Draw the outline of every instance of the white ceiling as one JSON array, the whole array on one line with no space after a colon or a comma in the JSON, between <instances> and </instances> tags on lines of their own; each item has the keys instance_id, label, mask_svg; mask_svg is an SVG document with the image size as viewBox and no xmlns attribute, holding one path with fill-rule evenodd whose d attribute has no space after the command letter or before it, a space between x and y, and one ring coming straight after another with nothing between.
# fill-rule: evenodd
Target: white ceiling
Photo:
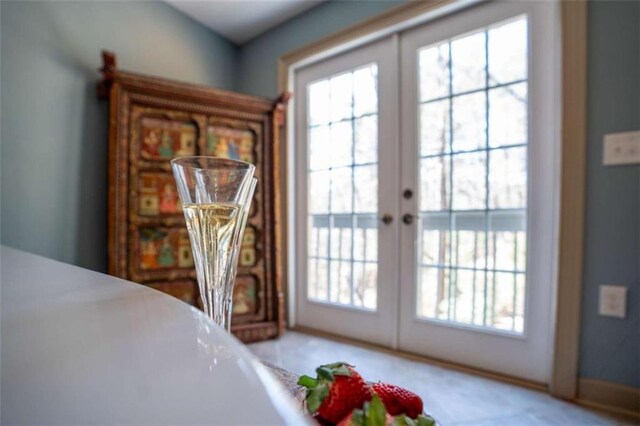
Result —
<instances>
[{"instance_id":1,"label":"white ceiling","mask_svg":"<svg viewBox=\"0 0 640 426\"><path fill-rule=\"evenodd\" d=\"M319 4L325 0L164 0L170 5L239 45L245 42L294 16Z\"/></svg>"}]
</instances>

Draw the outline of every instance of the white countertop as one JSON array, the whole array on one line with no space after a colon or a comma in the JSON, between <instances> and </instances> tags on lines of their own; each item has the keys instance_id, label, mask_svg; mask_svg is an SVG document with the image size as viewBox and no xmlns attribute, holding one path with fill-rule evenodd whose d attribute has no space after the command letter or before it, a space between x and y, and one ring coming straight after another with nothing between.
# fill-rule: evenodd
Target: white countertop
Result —
<instances>
[{"instance_id":1,"label":"white countertop","mask_svg":"<svg viewBox=\"0 0 640 426\"><path fill-rule=\"evenodd\" d=\"M280 385L240 342L216 326L201 312L176 299L149 288L116 278L8 248L0 248L1 267L2 324L1 333L1 424L237 424L302 425L308 423Z\"/></svg>"}]
</instances>

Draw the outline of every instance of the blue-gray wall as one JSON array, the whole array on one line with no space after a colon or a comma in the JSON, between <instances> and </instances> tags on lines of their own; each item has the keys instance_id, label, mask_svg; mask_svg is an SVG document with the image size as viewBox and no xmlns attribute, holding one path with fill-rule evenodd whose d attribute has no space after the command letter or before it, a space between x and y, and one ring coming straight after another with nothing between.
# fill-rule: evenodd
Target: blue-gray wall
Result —
<instances>
[{"instance_id":1,"label":"blue-gray wall","mask_svg":"<svg viewBox=\"0 0 640 426\"><path fill-rule=\"evenodd\" d=\"M238 50L236 46L162 2L124 1L101 2L25 1L1 1L1 66L0 70L1 100L1 240L3 244L100 271L106 270L107 158L107 102L96 100L94 85L99 78L97 70L101 64L100 51L104 48L116 51L120 68L128 70L229 89L234 89Z\"/></svg>"},{"instance_id":2,"label":"blue-gray wall","mask_svg":"<svg viewBox=\"0 0 640 426\"><path fill-rule=\"evenodd\" d=\"M402 4L404 0L391 1L379 0L371 0L337 1L329 1L293 18L273 29L243 45L240 50L239 73L238 89L243 92L255 95L273 98L277 96L277 59L284 54L359 22Z\"/></svg>"},{"instance_id":3,"label":"blue-gray wall","mask_svg":"<svg viewBox=\"0 0 640 426\"><path fill-rule=\"evenodd\" d=\"M640 387L640 165L607 167L602 165L602 142L603 134L640 129L640 2L595 1L589 4L588 69L588 132L587 195L582 325L580 359L580 376ZM628 309L626 320L598 316L598 287L602 284L628 285Z\"/></svg>"}]
</instances>

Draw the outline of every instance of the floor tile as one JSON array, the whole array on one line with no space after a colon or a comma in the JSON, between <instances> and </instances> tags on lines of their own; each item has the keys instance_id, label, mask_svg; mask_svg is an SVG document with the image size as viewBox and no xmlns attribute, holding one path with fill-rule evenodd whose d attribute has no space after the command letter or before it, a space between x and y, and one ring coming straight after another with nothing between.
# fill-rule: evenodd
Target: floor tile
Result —
<instances>
[{"instance_id":1,"label":"floor tile","mask_svg":"<svg viewBox=\"0 0 640 426\"><path fill-rule=\"evenodd\" d=\"M260 358L299 374L313 374L317 366L336 361L344 361L356 366L359 372L369 381L385 381L405 387L421 395L425 404L425 410L435 417L441 425L497 425L619 425L620 421L607 415L554 398L544 393L418 361L411 360L380 351L292 331L288 331L278 340L250 344L249 349Z\"/></svg>"}]
</instances>

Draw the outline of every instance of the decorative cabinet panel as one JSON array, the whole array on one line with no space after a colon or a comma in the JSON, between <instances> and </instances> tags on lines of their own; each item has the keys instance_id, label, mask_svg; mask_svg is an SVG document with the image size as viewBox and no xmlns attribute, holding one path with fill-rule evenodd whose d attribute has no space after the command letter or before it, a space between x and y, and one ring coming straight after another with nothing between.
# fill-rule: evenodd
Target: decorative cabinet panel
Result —
<instances>
[{"instance_id":1,"label":"decorative cabinet panel","mask_svg":"<svg viewBox=\"0 0 640 426\"><path fill-rule=\"evenodd\" d=\"M280 231L277 219L280 206L277 157L279 132L284 125L287 94L276 101L126 72L116 68L115 55L103 51L103 79L98 85L98 95L110 100L109 153L109 273L162 291L195 306L201 305L189 240L178 195L169 162L174 156L203 155L240 159L255 164L258 183L242 245L234 294L232 330L242 341L260 340L277 336L283 328L283 296L280 286Z\"/></svg>"}]
</instances>

